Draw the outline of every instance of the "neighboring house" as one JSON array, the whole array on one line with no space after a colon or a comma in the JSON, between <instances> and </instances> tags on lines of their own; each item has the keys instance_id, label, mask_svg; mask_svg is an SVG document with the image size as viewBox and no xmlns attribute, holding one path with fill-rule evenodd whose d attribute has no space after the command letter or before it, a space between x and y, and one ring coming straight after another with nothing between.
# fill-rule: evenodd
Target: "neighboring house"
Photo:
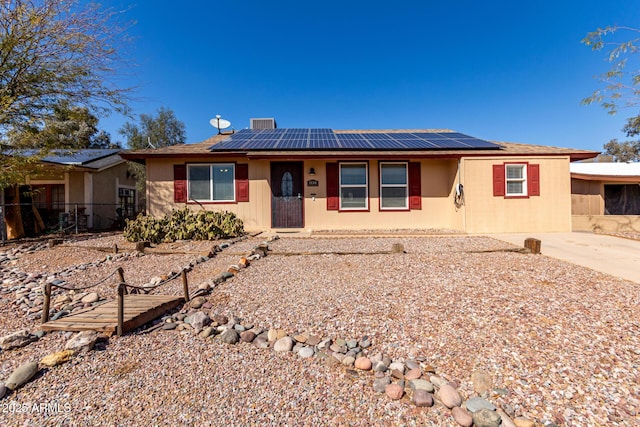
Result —
<instances>
[{"instance_id":1,"label":"neighboring house","mask_svg":"<svg viewBox=\"0 0 640 427\"><path fill-rule=\"evenodd\" d=\"M640 163L588 162L571 163L572 210L573 218L573 226L575 230L604 231L640 231Z\"/></svg>"},{"instance_id":2,"label":"neighboring house","mask_svg":"<svg viewBox=\"0 0 640 427\"><path fill-rule=\"evenodd\" d=\"M13 218L20 216L19 229L24 225L26 235L32 234L42 228L30 223L35 221L28 219L31 203L36 212L35 216L41 218L43 223L51 227L58 223L61 214L69 213L70 218L75 217L76 209L83 227L91 229L109 229L119 213L115 210L120 208L123 215L133 215L137 209L138 199L135 188L135 178L128 172L126 160L119 156L120 149L82 149L73 151L56 150L41 160L41 166L36 173L27 177L25 183L5 190L4 194L8 217L12 217L10 207L19 203L22 204L22 215L13 215ZM12 230L13 223L8 219L9 237L20 237L23 233L18 230Z\"/></svg>"},{"instance_id":3,"label":"neighboring house","mask_svg":"<svg viewBox=\"0 0 640 427\"><path fill-rule=\"evenodd\" d=\"M598 153L590 151L509 143L493 143L448 130L384 130L334 131L330 129L245 129L230 135L218 135L200 143L124 152L122 157L146 164L147 184L147 210L150 215L159 216L186 205L194 209L229 210L241 217L247 230L284 230L446 229L474 233L505 232L571 231L571 200L569 166L571 161L594 157Z\"/></svg>"}]
</instances>

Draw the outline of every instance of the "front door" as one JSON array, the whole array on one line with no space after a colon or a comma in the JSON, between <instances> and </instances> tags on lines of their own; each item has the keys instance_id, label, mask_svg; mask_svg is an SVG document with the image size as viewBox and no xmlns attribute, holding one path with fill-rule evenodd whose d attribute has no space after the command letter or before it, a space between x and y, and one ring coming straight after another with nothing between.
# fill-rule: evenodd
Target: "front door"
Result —
<instances>
[{"instance_id":1,"label":"front door","mask_svg":"<svg viewBox=\"0 0 640 427\"><path fill-rule=\"evenodd\" d=\"M271 162L271 169L272 214L272 228L303 228L303 162Z\"/></svg>"}]
</instances>

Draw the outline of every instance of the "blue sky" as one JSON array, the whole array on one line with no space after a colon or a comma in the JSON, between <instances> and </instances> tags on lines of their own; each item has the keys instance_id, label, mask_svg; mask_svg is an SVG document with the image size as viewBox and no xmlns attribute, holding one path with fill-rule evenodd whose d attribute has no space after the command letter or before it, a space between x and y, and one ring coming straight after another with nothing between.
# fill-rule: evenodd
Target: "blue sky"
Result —
<instances>
[{"instance_id":1,"label":"blue sky","mask_svg":"<svg viewBox=\"0 0 640 427\"><path fill-rule=\"evenodd\" d=\"M614 117L597 105L583 106L579 102L600 86L594 76L608 69L604 53L594 52L579 42L589 31L612 24L640 27L640 0L591 1L545 0L527 2L462 0L438 1L233 1L201 1L177 2L141 0L133 4L119 0L104 0L103 5L126 10L125 18L138 22L129 32L133 39L126 53L137 65L128 74L126 83L137 87L132 107L135 113L154 114L161 105L170 108L186 126L188 143L199 142L217 133L208 121L218 113L237 129L248 127L250 117L275 117L279 127L326 127L335 129L448 128L484 139L599 150L612 138L626 138L620 130L628 116L638 115L638 109L623 110ZM122 141L116 130L128 119L117 115L100 120L103 128Z\"/></svg>"}]
</instances>

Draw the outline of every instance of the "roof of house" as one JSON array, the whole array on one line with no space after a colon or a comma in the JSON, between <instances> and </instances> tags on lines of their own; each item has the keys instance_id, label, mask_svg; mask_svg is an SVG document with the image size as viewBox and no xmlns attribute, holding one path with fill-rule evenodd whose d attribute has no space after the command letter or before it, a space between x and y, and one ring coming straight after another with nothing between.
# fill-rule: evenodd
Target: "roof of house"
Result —
<instances>
[{"instance_id":1,"label":"roof of house","mask_svg":"<svg viewBox=\"0 0 640 427\"><path fill-rule=\"evenodd\" d=\"M613 162L591 163L581 163L579 162L570 164L571 177L575 178L589 180L615 181L620 182L640 182L640 162L625 163Z\"/></svg>"},{"instance_id":2,"label":"roof of house","mask_svg":"<svg viewBox=\"0 0 640 427\"><path fill-rule=\"evenodd\" d=\"M122 149L82 149L73 151L61 150L54 150L48 155L42 158L42 162L64 166L71 166L76 168L92 170L102 170L116 165L121 163L125 160L118 154Z\"/></svg>"},{"instance_id":3,"label":"roof of house","mask_svg":"<svg viewBox=\"0 0 640 427\"><path fill-rule=\"evenodd\" d=\"M197 144L184 144L158 148L122 152L122 157L129 160L143 160L147 158L190 157L195 158L217 156L215 157L243 156L254 158L301 157L305 158L386 157L421 157L452 158L482 156L551 156L556 155L569 156L572 161L595 157L599 152L566 148L481 140L446 129L412 129L408 130L332 130L340 142L342 134L360 134L367 142L385 137L380 135L370 138L367 134L383 134L397 141L397 134L416 135L428 140L427 134L438 134L446 138L448 133L457 137L482 142L464 147L452 144L439 147L434 146L429 148L414 148L410 146L400 147L387 145L382 148L373 144L361 144L348 148L341 147L321 148L312 146L290 148L291 144L280 147L264 143L252 146L250 140L248 144L229 145L234 136L229 134L216 135Z\"/></svg>"}]
</instances>

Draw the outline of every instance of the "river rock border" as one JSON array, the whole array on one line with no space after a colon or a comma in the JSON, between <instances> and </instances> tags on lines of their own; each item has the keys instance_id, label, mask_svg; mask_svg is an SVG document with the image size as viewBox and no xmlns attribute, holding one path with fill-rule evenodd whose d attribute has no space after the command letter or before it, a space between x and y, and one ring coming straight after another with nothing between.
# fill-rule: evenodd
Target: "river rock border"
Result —
<instances>
[{"instance_id":1,"label":"river rock border","mask_svg":"<svg viewBox=\"0 0 640 427\"><path fill-rule=\"evenodd\" d=\"M408 400L417 407L431 408L436 404L446 409L443 415L452 417L458 425L465 427L534 427L534 422L524 417L514 417L514 409L508 406L498 408L490 402L490 396L507 394L507 390L494 388L490 373L475 370L470 376L476 395L464 399L455 381L448 381L445 374L440 374L420 356L409 354L407 358L392 359L383 353L371 351L372 341L367 335L357 338L331 338L304 332L289 333L282 329L264 328L210 310L214 307L206 298L217 286L233 277L259 259L268 255L269 244L280 237L274 235L248 253L224 272L198 287L180 312L168 315L151 323L142 333L178 331L184 334L194 334L203 339L215 339L230 345L245 344L279 353L292 352L305 359L314 358L332 368L342 368L355 375L372 375L372 389L394 401ZM52 275L16 274L16 279L21 283L2 293L15 292L15 303L30 316L38 317L41 312L42 287L47 283L63 283L64 274L74 269L84 269L96 266L101 263L145 254L137 252L117 254L96 262L68 268ZM87 331L76 334L66 345L65 350L50 354L40 361L41 365L51 367L64 363L75 354L90 351L98 340L109 340L105 335ZM60 295L54 301L54 308L60 309L52 318L104 301L92 293ZM0 399L32 379L38 371L38 362L29 362L17 368L4 383L0 383ZM4 351L27 345L43 335L40 330L37 334L20 331L0 339L0 348ZM248 237L244 236L214 246L209 254L199 256L184 268L189 271L197 264L207 261L218 252ZM157 284L162 278L152 278L149 285ZM40 304L40 311L33 310Z\"/></svg>"}]
</instances>

